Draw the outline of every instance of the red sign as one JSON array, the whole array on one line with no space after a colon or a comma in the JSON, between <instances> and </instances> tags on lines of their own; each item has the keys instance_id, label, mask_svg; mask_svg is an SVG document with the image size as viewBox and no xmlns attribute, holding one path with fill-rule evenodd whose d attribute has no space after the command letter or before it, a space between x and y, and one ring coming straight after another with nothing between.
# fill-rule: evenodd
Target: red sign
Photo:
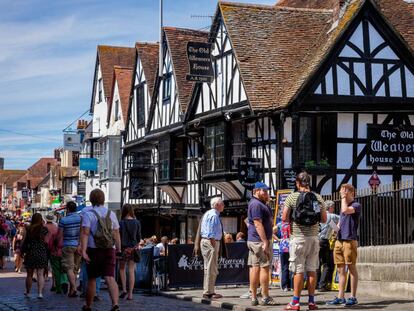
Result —
<instances>
[{"instance_id":1,"label":"red sign","mask_svg":"<svg viewBox=\"0 0 414 311\"><path fill-rule=\"evenodd\" d=\"M374 171L369 180L368 183L369 184L371 188L377 188L381 183L380 179L376 172Z\"/></svg>"}]
</instances>

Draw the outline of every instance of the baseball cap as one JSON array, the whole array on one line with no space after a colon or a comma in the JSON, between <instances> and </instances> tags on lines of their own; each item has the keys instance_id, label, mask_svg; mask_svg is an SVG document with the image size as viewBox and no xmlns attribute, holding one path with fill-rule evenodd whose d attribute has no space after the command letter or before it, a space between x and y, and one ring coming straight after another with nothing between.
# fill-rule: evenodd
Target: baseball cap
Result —
<instances>
[{"instance_id":1,"label":"baseball cap","mask_svg":"<svg viewBox=\"0 0 414 311\"><path fill-rule=\"evenodd\" d=\"M270 190L270 186L269 188L265 183L261 182L256 182L254 185L254 189L257 189Z\"/></svg>"}]
</instances>

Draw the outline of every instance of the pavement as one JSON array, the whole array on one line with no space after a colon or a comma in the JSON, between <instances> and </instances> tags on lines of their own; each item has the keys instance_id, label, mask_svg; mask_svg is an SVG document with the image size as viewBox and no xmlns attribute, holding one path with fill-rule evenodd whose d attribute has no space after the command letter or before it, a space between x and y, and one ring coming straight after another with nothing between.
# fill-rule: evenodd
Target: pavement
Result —
<instances>
[{"instance_id":1,"label":"pavement","mask_svg":"<svg viewBox=\"0 0 414 311\"><path fill-rule=\"evenodd\" d=\"M269 293L277 303L277 306L258 306L252 307L250 303L250 299L241 299L238 297L248 291L248 287L217 287L216 293L222 294L223 298L216 300L212 300L202 299L202 289L192 289L169 291L160 293L164 297L176 298L174 299L196 302L202 305L206 304L220 308L240 311L247 310L251 311L256 310L276 310L274 311L284 310L284 308L291 300L293 292L284 292L277 288L272 288ZM332 300L335 296L337 292L325 292L321 293L317 292L315 296L315 300L318 305L320 310L352 309L356 310L385 311L391 310L395 311L406 310L414 311L414 300L398 300L388 299L370 296L358 296L359 304L352 307L336 306L331 306L325 305L325 301ZM307 303L308 299L307 295L307 291L303 291L303 295L301 299L301 306L302 310L308 310ZM345 296L348 297L349 293Z\"/></svg>"},{"instance_id":2,"label":"pavement","mask_svg":"<svg viewBox=\"0 0 414 311\"><path fill-rule=\"evenodd\" d=\"M69 298L65 295L61 295L50 292L51 281L47 282L45 287L43 300L37 300L37 283L33 283L31 300L23 297L26 273L19 274L12 271L12 263L9 262L5 270L0 270L0 311L38 311L49 310L64 311L81 310L85 300L78 298ZM200 305L191 301L175 300L160 296L152 295L134 294L134 300L130 301L124 300L120 302L120 307L122 311L142 310L149 311L155 310L157 311L186 310L196 310L209 311L218 310L214 306ZM92 309L101 311L110 310L111 306L108 292L104 289L100 294L103 300L95 303Z\"/></svg>"},{"instance_id":3,"label":"pavement","mask_svg":"<svg viewBox=\"0 0 414 311\"><path fill-rule=\"evenodd\" d=\"M216 292L222 294L224 298L217 300L202 299L202 289L173 290L161 292L157 295L134 294L134 301L120 301L120 307L122 311L142 310L149 311L193 310L210 311L219 308L238 311L247 310L282 310L291 299L292 292L285 292L275 288L271 288L271 295L279 305L270 307L263 306L251 307L249 299L240 299L239 296L247 292L248 287L218 287ZM63 311L80 310L85 301L80 298L70 298L50 292L51 281L46 283L43 300L36 299L37 283L33 284L31 299L27 299L23 296L26 273L19 274L12 271L12 265L10 261L5 270L0 270L0 311L33 311L50 310ZM359 296L359 305L353 306L355 310L385 311L414 310L414 301L386 299L370 296ZM327 310L344 309L343 306L334 307L325 305L324 302L333 298L336 293L332 292L315 294L320 310ZM101 293L102 301L94 303L93 310L111 310L108 292L104 289ZM302 310L307 310L306 290L302 299Z\"/></svg>"}]
</instances>

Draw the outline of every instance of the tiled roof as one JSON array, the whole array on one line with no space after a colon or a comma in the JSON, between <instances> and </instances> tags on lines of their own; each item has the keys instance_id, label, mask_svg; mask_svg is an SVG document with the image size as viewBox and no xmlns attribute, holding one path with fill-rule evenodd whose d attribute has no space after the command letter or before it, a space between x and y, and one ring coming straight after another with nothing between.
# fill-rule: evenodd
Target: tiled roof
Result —
<instances>
[{"instance_id":1,"label":"tiled roof","mask_svg":"<svg viewBox=\"0 0 414 311\"><path fill-rule=\"evenodd\" d=\"M27 171L25 170L0 170L0 184L6 184L6 187L9 188L13 187L13 183L20 179L23 175L25 175Z\"/></svg>"},{"instance_id":2,"label":"tiled roof","mask_svg":"<svg viewBox=\"0 0 414 311\"><path fill-rule=\"evenodd\" d=\"M97 63L96 65L100 64L101 68L103 84L104 93L106 98L111 98L112 96L111 89L113 82L114 77L113 72L114 66L134 67L135 57L135 48L102 45L98 45L97 50ZM91 112L93 112L93 100L94 98L96 81L94 81L93 91L92 95L91 106ZM97 77L95 71L95 80Z\"/></svg>"},{"instance_id":3,"label":"tiled roof","mask_svg":"<svg viewBox=\"0 0 414 311\"><path fill-rule=\"evenodd\" d=\"M123 119L125 123L128 115L129 103L130 95L131 95L134 67L128 67L114 66L114 77L112 91L112 96L109 102L109 113L107 117L107 122L109 122L112 110L113 95L115 86L115 82L117 82Z\"/></svg>"},{"instance_id":4,"label":"tiled roof","mask_svg":"<svg viewBox=\"0 0 414 311\"><path fill-rule=\"evenodd\" d=\"M278 6L287 7L303 8L320 9L333 9L333 7L341 0L279 0L276 5Z\"/></svg>"},{"instance_id":5,"label":"tiled roof","mask_svg":"<svg viewBox=\"0 0 414 311\"><path fill-rule=\"evenodd\" d=\"M159 53L159 43L148 43L136 42L136 48L137 52L141 60L149 92L150 95L152 96L154 90L155 80L157 76L157 72Z\"/></svg>"},{"instance_id":6,"label":"tiled roof","mask_svg":"<svg viewBox=\"0 0 414 311\"><path fill-rule=\"evenodd\" d=\"M49 169L53 166L57 165L58 161L54 158L41 158L27 170L27 173L22 176L18 180L14 182L13 186L17 185L17 183L26 183L26 185L32 189L36 188L48 173L48 167Z\"/></svg>"},{"instance_id":7,"label":"tiled roof","mask_svg":"<svg viewBox=\"0 0 414 311\"><path fill-rule=\"evenodd\" d=\"M362 6L366 1L375 2L371 0L353 0L347 5L343 15L337 27L332 30L333 10L329 8L337 1L327 0L300 1L296 0L282 0L275 6L263 6L220 2L219 6L232 43L246 89L248 98L253 110L261 110L282 108L288 106L302 90L304 85L320 66ZM412 6L401 0L376 0L381 12L392 27L399 32L410 48L414 51L414 15Z\"/></svg>"},{"instance_id":8,"label":"tiled roof","mask_svg":"<svg viewBox=\"0 0 414 311\"><path fill-rule=\"evenodd\" d=\"M188 74L189 66L187 56L187 44L189 41L200 42L207 42L208 38L208 32L186 29L171 27L163 27L171 57L173 69L176 80L181 111L185 112L191 98L191 94L194 86L194 82L190 82L186 80L186 75Z\"/></svg>"},{"instance_id":9,"label":"tiled roof","mask_svg":"<svg viewBox=\"0 0 414 311\"><path fill-rule=\"evenodd\" d=\"M250 104L253 110L265 110L271 108L277 108L287 105L285 93L292 93L291 89L297 89L297 72L308 65L302 61L316 49L330 27L329 23L333 12L316 10L287 8L275 6L262 6L220 2L219 6L238 61L239 67Z\"/></svg>"}]
</instances>

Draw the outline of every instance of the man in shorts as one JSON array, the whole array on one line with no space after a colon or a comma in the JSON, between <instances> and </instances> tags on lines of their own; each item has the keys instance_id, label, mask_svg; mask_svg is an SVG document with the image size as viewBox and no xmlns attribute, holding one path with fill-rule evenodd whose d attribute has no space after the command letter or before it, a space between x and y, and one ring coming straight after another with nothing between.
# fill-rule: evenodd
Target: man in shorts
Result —
<instances>
[{"instance_id":1,"label":"man in shorts","mask_svg":"<svg viewBox=\"0 0 414 311\"><path fill-rule=\"evenodd\" d=\"M277 303L269 296L269 271L272 260L272 232L273 222L272 211L266 204L269 200L269 192L270 188L265 184L261 182L256 182L253 191L253 196L250 201L248 207L248 234L247 245L249 250L248 263L250 267L249 277L250 281L250 290L253 307L258 305L257 290L259 282L262 290L262 305L274 305Z\"/></svg>"},{"instance_id":2,"label":"man in shorts","mask_svg":"<svg viewBox=\"0 0 414 311\"><path fill-rule=\"evenodd\" d=\"M349 184L343 184L340 189L341 203L341 209L339 225L339 230L335 244L334 251L334 262L337 266L337 270L339 275L339 290L338 295L334 300L326 302L329 305L337 305L344 304L347 306L352 306L358 303L356 296L358 281L358 274L356 265L357 261L357 249L358 245L357 238L357 234L361 210L361 204L355 201L355 188ZM346 274L345 266L347 266L350 273L351 283L351 297L345 300Z\"/></svg>"},{"instance_id":3,"label":"man in shorts","mask_svg":"<svg viewBox=\"0 0 414 311\"><path fill-rule=\"evenodd\" d=\"M62 256L62 265L63 271L65 271L68 277L70 285L68 296L71 297L77 297L76 288L76 274L78 273L81 257L81 256L77 249L78 249L80 238L81 216L75 212L77 207L75 202L71 201L66 203L67 216L61 219L59 223L59 240L63 241Z\"/></svg>"},{"instance_id":4,"label":"man in shorts","mask_svg":"<svg viewBox=\"0 0 414 311\"><path fill-rule=\"evenodd\" d=\"M305 172L301 172L296 179L296 187L298 191L291 194L287 197L284 203L284 207L282 217L282 222L291 222L291 234L289 248L289 269L294 275L294 295L291 302L285 308L285 310L300 310L300 297L304 282L304 274L307 273L307 277L309 298L308 303L309 310L317 310L318 308L314 300L317 277L316 272L319 266L319 240L318 235L319 227L319 223L311 225L302 225L293 220L293 214L297 206L298 200L304 195L310 191L310 176ZM316 198L315 204L313 208L320 212L320 222L325 223L327 218L325 204L322 198L318 194L314 194Z\"/></svg>"},{"instance_id":5,"label":"man in shorts","mask_svg":"<svg viewBox=\"0 0 414 311\"><path fill-rule=\"evenodd\" d=\"M111 212L104 206L105 196L102 190L98 189L94 189L90 194L90 201L93 206L92 210L84 214L82 221L82 234L81 238L82 252L82 256L87 264L88 282L87 286L86 303L82 310L85 311L92 311L91 307L96 291L96 277L104 277L107 284L112 302L112 307L111 311L119 311L118 300L119 293L118 286L115 280L115 263L116 259L115 255L121 255L121 243L119 229L119 223L115 214ZM98 247L95 241L95 237L99 229L98 226L99 221L98 216L106 223L106 216L110 216L112 239L110 247ZM116 248L115 253L114 243Z\"/></svg>"}]
</instances>

